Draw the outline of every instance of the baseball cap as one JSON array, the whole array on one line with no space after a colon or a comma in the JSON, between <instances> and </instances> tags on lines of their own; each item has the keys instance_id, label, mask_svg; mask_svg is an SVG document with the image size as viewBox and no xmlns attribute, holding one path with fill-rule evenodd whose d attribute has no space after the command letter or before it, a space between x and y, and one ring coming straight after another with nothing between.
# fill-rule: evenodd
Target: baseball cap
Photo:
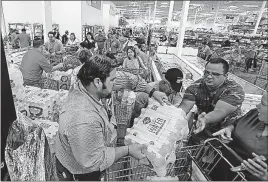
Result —
<instances>
[{"instance_id":1,"label":"baseball cap","mask_svg":"<svg viewBox=\"0 0 268 182\"><path fill-rule=\"evenodd\" d=\"M172 89L178 92L180 92L182 84L183 83L178 83L177 81L180 77L181 79L183 78L183 74L182 70L181 70L177 68L172 68L168 70L167 71L165 74L165 78L168 82L169 80L170 86L171 84Z\"/></svg>"}]
</instances>

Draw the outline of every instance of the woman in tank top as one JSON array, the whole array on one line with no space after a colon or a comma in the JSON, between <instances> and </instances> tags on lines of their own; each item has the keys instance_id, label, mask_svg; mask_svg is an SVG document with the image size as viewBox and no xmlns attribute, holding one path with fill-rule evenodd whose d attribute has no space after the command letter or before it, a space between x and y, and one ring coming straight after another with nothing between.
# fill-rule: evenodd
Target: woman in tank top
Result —
<instances>
[{"instance_id":1,"label":"woman in tank top","mask_svg":"<svg viewBox=\"0 0 268 182\"><path fill-rule=\"evenodd\" d=\"M137 56L136 52L134 47L131 46L127 48L127 57L124 61L123 64L123 68L135 69L139 69L143 68L144 69L148 69L144 64L141 59L141 58Z\"/></svg>"}]
</instances>

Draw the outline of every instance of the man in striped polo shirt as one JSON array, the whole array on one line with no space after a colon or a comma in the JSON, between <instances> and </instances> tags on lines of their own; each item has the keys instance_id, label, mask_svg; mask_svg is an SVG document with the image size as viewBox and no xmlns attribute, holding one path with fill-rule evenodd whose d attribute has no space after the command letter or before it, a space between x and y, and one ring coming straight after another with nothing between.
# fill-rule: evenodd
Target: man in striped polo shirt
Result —
<instances>
[{"instance_id":1,"label":"man in striped polo shirt","mask_svg":"<svg viewBox=\"0 0 268 182\"><path fill-rule=\"evenodd\" d=\"M241 106L244 99L245 94L243 88L237 83L233 80L228 79L228 71L229 67L228 62L221 58L215 58L206 64L203 77L190 85L186 90L182 101L179 107L187 113L192 109L195 104L197 106L198 112L195 118L197 120L194 132L196 134L193 138L197 138L196 142L198 143L203 140L212 136L212 134L220 129L233 123L241 114ZM189 122L190 126L193 124Z\"/></svg>"}]
</instances>

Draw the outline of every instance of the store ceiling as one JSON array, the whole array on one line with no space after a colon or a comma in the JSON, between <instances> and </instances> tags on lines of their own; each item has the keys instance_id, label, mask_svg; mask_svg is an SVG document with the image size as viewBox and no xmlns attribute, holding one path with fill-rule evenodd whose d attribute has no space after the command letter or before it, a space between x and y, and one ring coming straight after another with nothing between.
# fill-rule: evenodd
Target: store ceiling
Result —
<instances>
[{"instance_id":1,"label":"store ceiling","mask_svg":"<svg viewBox=\"0 0 268 182\"><path fill-rule=\"evenodd\" d=\"M190 1L190 5L189 9L188 20L194 19L196 11L198 11L195 19L214 18L219 4L218 17L224 14L240 14L244 13L245 14L250 12L254 12L258 13L262 5L263 1L257 0L255 1ZM112 1L116 6L123 16L129 19L147 19L150 14L153 18L153 12L155 4L155 1ZM170 5L170 1L157 1L156 18L160 20L163 18L168 18L169 7ZM173 16L173 20L179 20L183 1L177 1L175 0L174 3ZM267 2L266 4L266 14L267 12Z\"/></svg>"}]
</instances>

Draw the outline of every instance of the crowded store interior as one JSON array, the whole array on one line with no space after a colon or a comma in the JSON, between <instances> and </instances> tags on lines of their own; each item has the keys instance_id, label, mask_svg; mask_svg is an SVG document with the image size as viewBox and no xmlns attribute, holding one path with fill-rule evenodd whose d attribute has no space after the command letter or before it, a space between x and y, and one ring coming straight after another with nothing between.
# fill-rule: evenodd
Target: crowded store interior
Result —
<instances>
[{"instance_id":1,"label":"crowded store interior","mask_svg":"<svg viewBox=\"0 0 268 182\"><path fill-rule=\"evenodd\" d=\"M267 2L262 0L252 1L164 1L152 0L150 1L1 1L1 169L1 181L8 181L190 181L267 181L268 137L268 94L268 29Z\"/></svg>"}]
</instances>

